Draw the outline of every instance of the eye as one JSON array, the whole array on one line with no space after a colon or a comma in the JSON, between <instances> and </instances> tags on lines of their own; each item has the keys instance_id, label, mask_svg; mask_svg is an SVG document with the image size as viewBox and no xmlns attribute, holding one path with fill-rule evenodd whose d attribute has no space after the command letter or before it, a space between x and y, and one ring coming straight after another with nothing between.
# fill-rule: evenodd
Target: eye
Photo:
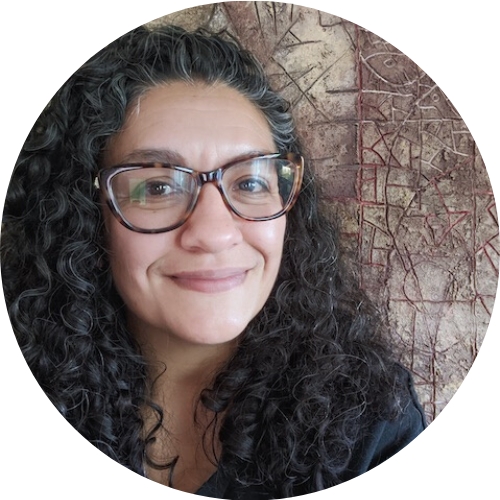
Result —
<instances>
[{"instance_id":1,"label":"eye","mask_svg":"<svg viewBox=\"0 0 500 500\"><path fill-rule=\"evenodd\" d=\"M233 189L236 191L241 191L249 194L253 193L257 194L269 191L269 186L265 179L256 177L251 177L240 181L236 183L235 187Z\"/></svg>"},{"instance_id":2,"label":"eye","mask_svg":"<svg viewBox=\"0 0 500 500\"><path fill-rule=\"evenodd\" d=\"M234 164L225 171L222 179L225 191L229 197L230 203L249 205L266 205L272 202L279 197L277 169L275 163L263 158L256 158Z\"/></svg>"},{"instance_id":3,"label":"eye","mask_svg":"<svg viewBox=\"0 0 500 500\"><path fill-rule=\"evenodd\" d=\"M143 179L137 183L133 182L130 186L129 195L130 202L143 205L171 202L186 194L185 188L171 177L155 177L148 179Z\"/></svg>"},{"instance_id":4,"label":"eye","mask_svg":"<svg viewBox=\"0 0 500 500\"><path fill-rule=\"evenodd\" d=\"M160 179L152 179L145 182L144 187L145 195L154 197L159 196L165 196L171 194L176 190L175 187L164 180Z\"/></svg>"}]
</instances>

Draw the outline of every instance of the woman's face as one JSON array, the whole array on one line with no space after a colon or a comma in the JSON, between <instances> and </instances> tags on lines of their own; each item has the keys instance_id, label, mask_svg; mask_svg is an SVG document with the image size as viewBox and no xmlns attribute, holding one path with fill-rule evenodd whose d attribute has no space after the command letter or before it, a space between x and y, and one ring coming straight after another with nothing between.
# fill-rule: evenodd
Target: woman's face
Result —
<instances>
[{"instance_id":1,"label":"woman's face","mask_svg":"<svg viewBox=\"0 0 500 500\"><path fill-rule=\"evenodd\" d=\"M141 234L125 228L113 217L108 208L104 208L112 273L117 289L128 309L130 327L134 333L146 338L150 335L167 335L189 343L212 345L224 343L236 338L264 305L275 282L281 259L286 221L285 217L263 222L246 221L231 213L225 205L217 188L212 184L206 184L201 191L197 206L191 216L181 227L169 232L157 234ZM222 85L211 86L176 82L150 89L130 110L122 130L111 140L105 156L105 166L153 160L171 162L201 171L210 171L241 157L275 152L275 145L265 117L253 104L235 90Z\"/></svg>"}]
</instances>

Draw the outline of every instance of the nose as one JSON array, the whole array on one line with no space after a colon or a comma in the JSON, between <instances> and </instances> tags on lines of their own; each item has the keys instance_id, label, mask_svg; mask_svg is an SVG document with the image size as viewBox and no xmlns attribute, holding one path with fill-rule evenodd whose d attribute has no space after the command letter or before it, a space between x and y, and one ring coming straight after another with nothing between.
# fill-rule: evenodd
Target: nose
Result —
<instances>
[{"instance_id":1,"label":"nose","mask_svg":"<svg viewBox=\"0 0 500 500\"><path fill-rule=\"evenodd\" d=\"M226 205L217 187L211 183L207 183L202 188L195 209L189 218L180 229L182 230L181 239L181 246L191 251L201 251L211 253L217 253L228 249L240 243L243 239L240 227L240 220Z\"/></svg>"}]
</instances>

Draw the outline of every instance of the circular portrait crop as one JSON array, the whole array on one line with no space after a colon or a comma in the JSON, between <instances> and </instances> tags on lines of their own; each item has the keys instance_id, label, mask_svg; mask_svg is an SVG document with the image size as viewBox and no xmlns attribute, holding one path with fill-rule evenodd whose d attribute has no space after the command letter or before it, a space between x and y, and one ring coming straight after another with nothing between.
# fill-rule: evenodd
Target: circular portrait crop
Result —
<instances>
[{"instance_id":1,"label":"circular portrait crop","mask_svg":"<svg viewBox=\"0 0 500 500\"><path fill-rule=\"evenodd\" d=\"M290 498L325 491L357 479L403 451L409 458L411 445L434 422L459 388L478 355L492 314L498 280L500 246L495 201L483 159L465 122L442 90L417 64L379 36L341 17L309 7L273 2L229 2L198 6L155 19L118 37L85 62L63 83L39 115L23 145L6 192L1 235L2 280L9 320L26 364L63 423L98 455L162 487L202 497L241 500Z\"/></svg>"}]
</instances>

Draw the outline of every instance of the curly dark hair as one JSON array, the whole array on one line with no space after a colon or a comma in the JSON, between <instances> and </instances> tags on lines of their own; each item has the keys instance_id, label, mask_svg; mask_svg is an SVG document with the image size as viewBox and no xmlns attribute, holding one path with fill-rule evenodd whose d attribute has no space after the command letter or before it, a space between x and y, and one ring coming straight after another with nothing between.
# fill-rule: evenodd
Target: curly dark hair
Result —
<instances>
[{"instance_id":1,"label":"curly dark hair","mask_svg":"<svg viewBox=\"0 0 500 500\"><path fill-rule=\"evenodd\" d=\"M129 105L158 83L171 80L221 82L238 90L266 115L279 153L302 151L286 101L271 89L260 64L226 34L213 35L200 30L190 33L173 26L151 29L142 27L125 34L91 58L60 88L34 125L22 149L7 193L2 230L2 273L5 295L13 328L30 369L54 405L79 432L105 454L139 474L143 474L148 446L162 422L163 410L152 400L147 364L125 321L125 308L107 266L101 205L92 181L100 167L101 154L110 137L121 129ZM241 335L236 352L201 395L199 403L220 418L218 467L242 485L265 484L276 498L292 496L319 490L343 482L353 448L376 418L394 418L407 402L400 369L382 336L385 329L379 316L341 267L335 227L319 204L313 173L306 164L303 190L288 216L283 257L277 281L266 304ZM145 432L141 411L145 406L155 409L159 424Z\"/></svg>"}]
</instances>

